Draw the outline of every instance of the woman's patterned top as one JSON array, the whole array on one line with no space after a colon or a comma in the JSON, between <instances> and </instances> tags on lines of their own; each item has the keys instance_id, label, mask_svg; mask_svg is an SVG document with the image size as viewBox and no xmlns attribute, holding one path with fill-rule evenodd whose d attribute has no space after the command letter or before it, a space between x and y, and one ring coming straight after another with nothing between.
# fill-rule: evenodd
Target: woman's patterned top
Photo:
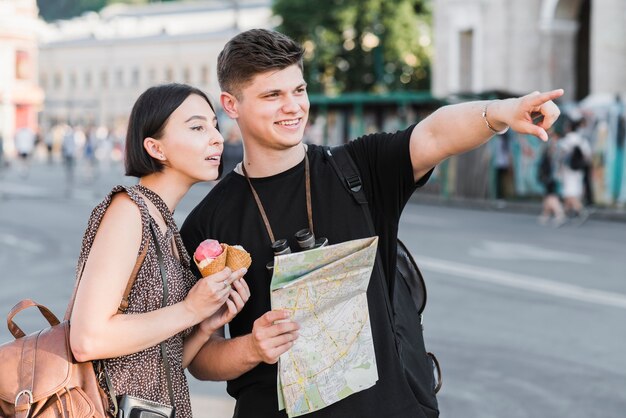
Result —
<instances>
[{"instance_id":1,"label":"woman's patterned top","mask_svg":"<svg viewBox=\"0 0 626 418\"><path fill-rule=\"evenodd\" d=\"M150 222L154 222L155 230L163 254L168 286L168 306L182 301L197 280L190 270L190 258L187 253L172 215L163 200L155 193L139 184L132 187L116 186L92 212L83 240L78 265L78 275L87 258L101 221L115 194L119 192L126 192L139 208L142 222L142 242L137 255L148 245L147 252L128 297L128 307L124 313L129 315L149 312L161 308L163 293L163 284L158 262L156 250L150 230ZM116 395L127 394L164 404L171 405L160 347L158 344L147 349L128 355L103 361ZM188 385L182 366L183 350L183 341L192 329L188 329L167 339L167 351L170 364L172 385L177 418L192 417ZM163 234L151 216L144 198L148 198L158 209L166 223L168 229ZM174 240L180 260L173 252L172 241ZM107 385L101 382L105 390Z\"/></svg>"}]
</instances>

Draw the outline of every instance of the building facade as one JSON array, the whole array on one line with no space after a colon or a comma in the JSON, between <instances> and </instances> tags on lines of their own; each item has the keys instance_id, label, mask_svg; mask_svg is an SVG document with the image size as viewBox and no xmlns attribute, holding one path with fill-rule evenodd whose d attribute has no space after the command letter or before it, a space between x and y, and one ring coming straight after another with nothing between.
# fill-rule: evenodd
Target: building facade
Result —
<instances>
[{"instance_id":1,"label":"building facade","mask_svg":"<svg viewBox=\"0 0 626 418\"><path fill-rule=\"evenodd\" d=\"M563 87L566 92L566 99L579 100L589 96L626 93L626 0L436 0L434 21L435 41L435 59L433 65L433 93L439 96L468 92L505 91L520 94L536 90L545 90Z\"/></svg>"},{"instance_id":2,"label":"building facade","mask_svg":"<svg viewBox=\"0 0 626 418\"><path fill-rule=\"evenodd\" d=\"M38 54L37 35L40 31L42 25L38 19L38 11L35 0L0 0L0 136L2 140L3 151L9 154L14 153L14 140L15 132L21 128L29 128L34 131L38 130L37 117L43 102L43 91L38 85Z\"/></svg>"},{"instance_id":3,"label":"building facade","mask_svg":"<svg viewBox=\"0 0 626 418\"><path fill-rule=\"evenodd\" d=\"M194 85L209 93L214 100L218 100L219 88L216 76L217 57L227 40L240 31L255 27L269 27L271 20L271 10L269 0L240 0L229 2L212 0L206 1L171 3L155 3L142 6L112 5L97 13L91 13L78 18L49 25L40 45L41 62L40 83L46 93L45 110L42 114L42 123L49 125L60 123L87 125L101 125L122 128L136 99L147 87L164 82L182 82Z\"/></svg>"}]
</instances>

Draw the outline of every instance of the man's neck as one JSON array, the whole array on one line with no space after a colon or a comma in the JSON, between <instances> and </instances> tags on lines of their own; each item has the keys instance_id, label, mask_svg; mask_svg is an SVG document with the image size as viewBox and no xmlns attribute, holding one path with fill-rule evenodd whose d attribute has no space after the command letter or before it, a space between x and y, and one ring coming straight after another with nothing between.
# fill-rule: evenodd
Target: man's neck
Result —
<instances>
[{"instance_id":1,"label":"man's neck","mask_svg":"<svg viewBox=\"0 0 626 418\"><path fill-rule=\"evenodd\" d=\"M300 163L304 158L306 151L306 145L301 143L287 149L263 149L251 147L244 147L244 156L243 163L245 167L247 175L252 178L258 178L269 177L284 172Z\"/></svg>"}]
</instances>

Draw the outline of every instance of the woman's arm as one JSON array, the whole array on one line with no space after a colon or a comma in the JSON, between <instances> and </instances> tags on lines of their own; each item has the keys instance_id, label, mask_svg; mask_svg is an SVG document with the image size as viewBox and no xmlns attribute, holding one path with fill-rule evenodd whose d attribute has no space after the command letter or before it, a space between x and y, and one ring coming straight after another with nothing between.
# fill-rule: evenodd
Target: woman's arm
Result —
<instances>
[{"instance_id":1,"label":"woman's arm","mask_svg":"<svg viewBox=\"0 0 626 418\"><path fill-rule=\"evenodd\" d=\"M137 352L158 344L175 334L198 323L216 312L228 298L229 290L224 284L225 280L229 283L238 278L227 269L197 282L184 301L146 313L130 315L117 314L117 310L135 262L142 238L142 225L139 210L127 195L117 194L103 217L88 258L77 294L71 320L70 341L75 358L79 361L116 357Z\"/></svg>"}]
</instances>

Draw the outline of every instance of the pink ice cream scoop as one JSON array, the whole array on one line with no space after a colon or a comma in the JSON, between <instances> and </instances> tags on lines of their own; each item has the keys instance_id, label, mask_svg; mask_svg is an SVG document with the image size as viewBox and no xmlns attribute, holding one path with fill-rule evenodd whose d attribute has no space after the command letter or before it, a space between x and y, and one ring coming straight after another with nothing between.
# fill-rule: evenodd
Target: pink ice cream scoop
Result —
<instances>
[{"instance_id":1,"label":"pink ice cream scoop","mask_svg":"<svg viewBox=\"0 0 626 418\"><path fill-rule=\"evenodd\" d=\"M221 255L224 250L222 246L217 240L210 239L206 239L200 243L194 253L194 258L199 262L206 260L211 260Z\"/></svg>"}]
</instances>

